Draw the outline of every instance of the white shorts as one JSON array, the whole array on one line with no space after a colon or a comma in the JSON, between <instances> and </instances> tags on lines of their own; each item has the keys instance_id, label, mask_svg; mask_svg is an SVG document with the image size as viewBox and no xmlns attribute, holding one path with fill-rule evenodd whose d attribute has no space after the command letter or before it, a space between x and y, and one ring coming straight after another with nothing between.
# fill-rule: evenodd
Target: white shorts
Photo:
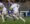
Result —
<instances>
[{"instance_id":1,"label":"white shorts","mask_svg":"<svg viewBox=\"0 0 30 24\"><path fill-rule=\"evenodd\" d=\"M18 12L19 11L14 11L14 14L17 14Z\"/></svg>"},{"instance_id":2,"label":"white shorts","mask_svg":"<svg viewBox=\"0 0 30 24\"><path fill-rule=\"evenodd\" d=\"M3 11L2 14L5 14L3 15L7 14L7 11Z\"/></svg>"}]
</instances>

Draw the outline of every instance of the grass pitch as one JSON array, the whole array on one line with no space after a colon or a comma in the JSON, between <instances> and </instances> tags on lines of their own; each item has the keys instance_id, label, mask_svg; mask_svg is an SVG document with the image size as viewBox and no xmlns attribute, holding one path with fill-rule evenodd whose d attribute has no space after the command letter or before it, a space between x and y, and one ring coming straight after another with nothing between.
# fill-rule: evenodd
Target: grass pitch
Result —
<instances>
[{"instance_id":1,"label":"grass pitch","mask_svg":"<svg viewBox=\"0 0 30 24\"><path fill-rule=\"evenodd\" d=\"M7 18L7 20L3 23L1 17L0 20L0 24L26 24L30 24L30 17L26 17L23 19L26 19L26 22L24 23L22 20L18 19L20 20L15 20L15 21L12 19Z\"/></svg>"}]
</instances>

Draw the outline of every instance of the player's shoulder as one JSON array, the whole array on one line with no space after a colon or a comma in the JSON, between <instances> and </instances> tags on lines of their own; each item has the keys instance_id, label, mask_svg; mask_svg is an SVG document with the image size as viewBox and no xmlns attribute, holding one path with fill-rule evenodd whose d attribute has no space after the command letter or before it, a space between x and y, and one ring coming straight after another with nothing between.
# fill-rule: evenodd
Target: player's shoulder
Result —
<instances>
[{"instance_id":1,"label":"player's shoulder","mask_svg":"<svg viewBox=\"0 0 30 24\"><path fill-rule=\"evenodd\" d=\"M13 3L12 5L17 5L17 3Z\"/></svg>"},{"instance_id":2,"label":"player's shoulder","mask_svg":"<svg viewBox=\"0 0 30 24\"><path fill-rule=\"evenodd\" d=\"M17 3L14 3L10 6L14 7L17 6Z\"/></svg>"},{"instance_id":3,"label":"player's shoulder","mask_svg":"<svg viewBox=\"0 0 30 24\"><path fill-rule=\"evenodd\" d=\"M0 6L4 6L4 4L0 2Z\"/></svg>"},{"instance_id":4,"label":"player's shoulder","mask_svg":"<svg viewBox=\"0 0 30 24\"><path fill-rule=\"evenodd\" d=\"M19 4L15 3L14 3L10 6L13 8L18 6L19 8Z\"/></svg>"},{"instance_id":5,"label":"player's shoulder","mask_svg":"<svg viewBox=\"0 0 30 24\"><path fill-rule=\"evenodd\" d=\"M0 5L2 5L4 4L0 2Z\"/></svg>"}]
</instances>

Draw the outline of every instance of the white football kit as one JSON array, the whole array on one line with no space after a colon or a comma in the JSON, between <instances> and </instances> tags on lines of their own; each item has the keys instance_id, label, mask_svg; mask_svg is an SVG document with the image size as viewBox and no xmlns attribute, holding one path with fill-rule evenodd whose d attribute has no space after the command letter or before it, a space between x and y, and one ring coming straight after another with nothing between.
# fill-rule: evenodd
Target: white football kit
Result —
<instances>
[{"instance_id":1,"label":"white football kit","mask_svg":"<svg viewBox=\"0 0 30 24\"><path fill-rule=\"evenodd\" d=\"M14 13L18 13L18 11L19 5L16 3L14 3L14 5L13 3L11 7L13 8L14 12Z\"/></svg>"},{"instance_id":2,"label":"white football kit","mask_svg":"<svg viewBox=\"0 0 30 24\"><path fill-rule=\"evenodd\" d=\"M2 14L0 14L1 15L2 17L3 22L5 22L4 15L6 15L7 11L7 10L3 3L0 2L0 13L1 13L2 10Z\"/></svg>"},{"instance_id":3,"label":"white football kit","mask_svg":"<svg viewBox=\"0 0 30 24\"><path fill-rule=\"evenodd\" d=\"M3 7L3 14L6 14L7 12L7 11L6 7Z\"/></svg>"},{"instance_id":4,"label":"white football kit","mask_svg":"<svg viewBox=\"0 0 30 24\"><path fill-rule=\"evenodd\" d=\"M6 14L7 9L6 8L3 3L0 2L0 7L2 8L1 12L2 10L2 13Z\"/></svg>"}]
</instances>

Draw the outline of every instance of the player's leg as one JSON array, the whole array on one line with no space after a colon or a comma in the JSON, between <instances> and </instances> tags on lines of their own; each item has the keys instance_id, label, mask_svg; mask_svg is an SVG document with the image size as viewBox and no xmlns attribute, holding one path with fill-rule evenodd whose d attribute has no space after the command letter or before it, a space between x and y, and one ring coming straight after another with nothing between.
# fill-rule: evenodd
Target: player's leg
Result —
<instances>
[{"instance_id":1,"label":"player's leg","mask_svg":"<svg viewBox=\"0 0 30 24\"><path fill-rule=\"evenodd\" d=\"M4 21L5 23L4 14L0 15L2 16L3 23Z\"/></svg>"},{"instance_id":2,"label":"player's leg","mask_svg":"<svg viewBox=\"0 0 30 24\"><path fill-rule=\"evenodd\" d=\"M17 11L15 14L15 11L13 15L18 21L19 18L17 16Z\"/></svg>"},{"instance_id":3,"label":"player's leg","mask_svg":"<svg viewBox=\"0 0 30 24\"><path fill-rule=\"evenodd\" d=\"M3 16L7 13L3 11L2 14L2 19L4 23L5 21L5 17Z\"/></svg>"}]
</instances>

